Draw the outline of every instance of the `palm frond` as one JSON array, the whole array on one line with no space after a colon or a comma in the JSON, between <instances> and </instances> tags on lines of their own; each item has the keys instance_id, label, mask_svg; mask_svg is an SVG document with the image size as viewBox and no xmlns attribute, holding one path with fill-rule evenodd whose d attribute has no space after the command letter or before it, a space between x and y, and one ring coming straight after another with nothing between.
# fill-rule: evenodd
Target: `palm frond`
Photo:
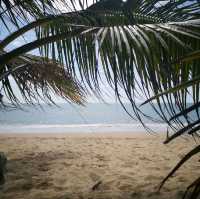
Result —
<instances>
[{"instance_id":1,"label":"palm frond","mask_svg":"<svg viewBox=\"0 0 200 199\"><path fill-rule=\"evenodd\" d=\"M177 61L180 57L185 57L192 52L198 52L200 45L200 34L199 29L200 25L199 14L199 4L195 1L188 4L187 1L168 2L164 5L160 4L160 1L139 1L127 10L127 5L134 2L130 0L125 3L119 5L116 11L109 6L109 1L100 1L87 9L86 1L79 1L85 9L68 13L55 15L50 12L45 16L19 29L0 43L0 48L3 49L16 38L33 29L36 30L37 39L34 41L21 46L0 57L1 66L15 58L36 48L40 48L41 55L51 59L58 60L60 64L66 65L68 71L72 72L74 76L79 72L83 83L89 85L91 89L98 90L99 78L99 69L103 64L103 70L106 75L108 83L114 88L117 96L119 97L118 88L123 87L128 97L133 104L135 111L140 119L140 111L135 105L134 99L139 88L144 92L145 97L150 98L152 94L157 95L163 92L168 88L177 86L183 84L188 80L192 81L198 75L198 59L189 61L188 59L181 62ZM159 97L159 103L167 104L167 106L159 106L158 113L167 121L166 111L160 109L166 109L168 114L172 117L176 108L180 111L186 106L186 99L189 93L185 90L180 90L182 91ZM194 100L198 100L198 83L193 86ZM173 97L177 100L179 105L174 105ZM139 84L136 78L139 76L141 80ZM75 1L69 3L76 5ZM198 58L198 53L194 56Z\"/></svg>"},{"instance_id":2,"label":"palm frond","mask_svg":"<svg viewBox=\"0 0 200 199\"><path fill-rule=\"evenodd\" d=\"M198 198L200 194L200 178L196 179L190 186L189 185L184 195L183 199L184 199L188 196L192 199L198 199Z\"/></svg>"},{"instance_id":3,"label":"palm frond","mask_svg":"<svg viewBox=\"0 0 200 199\"><path fill-rule=\"evenodd\" d=\"M78 104L83 104L85 96L83 89L78 81L74 79L66 69L61 65L55 61L49 59L45 59L41 57L26 54L18 57L9 62L6 66L1 72L0 80L2 83L2 88L3 92L7 97L9 99L9 103L12 103L14 105L19 105L20 101L18 100L20 91L23 100L27 103L41 103L41 101L53 103L52 95L55 94L61 97L70 102L74 102ZM11 83L12 77L17 85L18 91L13 89L13 83Z\"/></svg>"},{"instance_id":4,"label":"palm frond","mask_svg":"<svg viewBox=\"0 0 200 199\"><path fill-rule=\"evenodd\" d=\"M184 156L181 160L172 170L165 178L162 182L159 188L159 190L162 188L165 183L178 169L186 162L195 155L199 153L200 151L200 145L197 146L191 151Z\"/></svg>"}]
</instances>

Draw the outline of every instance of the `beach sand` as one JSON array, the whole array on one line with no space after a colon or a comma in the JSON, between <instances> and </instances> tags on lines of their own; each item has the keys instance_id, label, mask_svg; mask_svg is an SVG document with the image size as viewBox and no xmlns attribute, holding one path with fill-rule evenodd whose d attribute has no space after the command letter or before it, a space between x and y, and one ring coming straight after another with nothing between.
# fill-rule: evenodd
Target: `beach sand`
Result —
<instances>
[{"instance_id":1,"label":"beach sand","mask_svg":"<svg viewBox=\"0 0 200 199\"><path fill-rule=\"evenodd\" d=\"M8 134L0 135L0 151L4 151L8 158L6 183L0 193L0 199L102 199L170 199L181 198L185 189L200 173L200 165L198 161L199 157L195 157L185 164L165 185L159 194L157 191L160 182L183 156L187 152L195 146L194 140L180 138L168 145L163 145L164 135L136 134L111 133L105 134L89 134L48 134L44 135L40 134L30 135L20 134Z\"/></svg>"}]
</instances>

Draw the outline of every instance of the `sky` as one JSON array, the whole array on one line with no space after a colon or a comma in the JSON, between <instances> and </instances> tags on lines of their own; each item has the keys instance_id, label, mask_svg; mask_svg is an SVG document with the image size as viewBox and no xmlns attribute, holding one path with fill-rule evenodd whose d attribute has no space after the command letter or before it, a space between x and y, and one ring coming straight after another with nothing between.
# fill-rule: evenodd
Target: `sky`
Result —
<instances>
[{"instance_id":1,"label":"sky","mask_svg":"<svg viewBox=\"0 0 200 199\"><path fill-rule=\"evenodd\" d=\"M90 103L100 103L104 102L105 101L107 103L116 103L116 99L114 91L110 87L107 82L106 78L104 75L103 70L100 70L100 72L102 80L100 84L100 86L102 93L102 99L97 98L94 94L87 95L87 102ZM12 44L8 46L7 50L9 51L10 50L16 48L29 41L29 42L33 40L34 40L35 35L31 32L29 32L29 33L12 42ZM13 90L15 90L17 95L19 99L23 102L23 100L18 89L16 84L12 77L11 79L10 77L11 83L12 81ZM65 101L60 97L56 95L52 94L52 99L57 103L64 103ZM128 103L129 101L126 96L123 90L124 89L120 89L121 97L122 95L122 100L124 103ZM4 33L3 30L0 35L0 40L2 40L6 35L7 34L5 30L4 29ZM32 51L32 53L37 55L38 54L37 51ZM103 98L103 101L102 100Z\"/></svg>"},{"instance_id":2,"label":"sky","mask_svg":"<svg viewBox=\"0 0 200 199\"><path fill-rule=\"evenodd\" d=\"M114 92L106 82L106 79L104 75L103 76L103 71L100 71L102 77L102 81L105 84L101 83L100 87L102 91L104 100L109 103L114 103L116 102L116 98ZM10 50L14 48L18 47L23 44L30 41L34 40L35 37L32 31L27 34L25 34L23 38L19 38L13 42L12 43L8 48L7 50ZM68 12L73 10L73 6L71 5L70 4L68 8L64 3L61 3L65 1L60 1L58 5L58 3L54 5L64 12ZM93 102L91 103L98 102L102 102L93 95L91 95L87 97L88 102ZM0 39L1 40L6 37L7 33L8 34L5 29L5 27L4 29L1 23L0 26L1 24ZM122 100L124 103L129 102L122 88L120 91L122 98ZM64 102L64 100L54 95L53 98L55 102L59 103ZM89 6L93 4L94 0L87 0ZM138 98L138 103L142 103L145 99L146 98L140 98L139 100ZM17 91L17 87L13 80L13 86ZM81 9L79 5L77 4L76 3L76 8L79 9ZM165 3L167 1L160 1L161 4ZM31 52L37 54L36 50L35 52ZM73 1L77 3L78 1L79 0L75 1ZM18 95L19 97L20 99L20 95ZM127 0L123 0L125 1Z\"/></svg>"},{"instance_id":3,"label":"sky","mask_svg":"<svg viewBox=\"0 0 200 199\"><path fill-rule=\"evenodd\" d=\"M114 91L110 87L106 81L106 79L104 75L103 76L103 71L100 71L102 78L102 83L100 83L100 87L102 92L102 98L104 101L96 97L92 94L87 96L87 102L92 103L101 103L105 101L107 103L116 103L116 99ZM8 46L6 50L10 51L10 50L15 48L21 46L21 45L34 40L35 36L33 32L29 31L28 33L23 36L25 37L21 37L13 41L11 45ZM12 85L19 99L23 102L23 100L18 89L16 84L13 79L14 78L10 78L12 83ZM0 40L4 39L8 34L9 34L5 28L2 24L0 24L1 26L0 36ZM52 95L53 100L57 103L64 103L65 101L61 98L53 94ZM121 97L122 95L122 100L124 103L128 103L129 102L123 90L124 89L120 89ZM64 4L60 3L61 4L54 5L56 6L64 12L70 11L68 10ZM93 4L93 0L88 0L88 6L92 5ZM37 51L33 51L32 53L34 54L38 54ZM77 4L77 9L81 9L80 8ZM73 8L72 4L70 7ZM6 97L3 99L6 100ZM13 30L14 32L14 27Z\"/></svg>"}]
</instances>

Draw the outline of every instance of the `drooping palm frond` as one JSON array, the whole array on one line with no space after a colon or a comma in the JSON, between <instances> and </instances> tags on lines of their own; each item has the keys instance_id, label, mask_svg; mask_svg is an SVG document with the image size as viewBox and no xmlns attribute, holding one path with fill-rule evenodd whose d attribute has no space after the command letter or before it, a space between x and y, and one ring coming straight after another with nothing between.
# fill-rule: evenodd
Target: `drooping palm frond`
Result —
<instances>
[{"instance_id":1,"label":"drooping palm frond","mask_svg":"<svg viewBox=\"0 0 200 199\"><path fill-rule=\"evenodd\" d=\"M175 167L164 179L161 184L159 188L160 189L162 188L164 184L169 178L170 177L186 162L195 155L199 153L200 151L200 145L196 147L182 158L180 161Z\"/></svg>"},{"instance_id":2,"label":"drooping palm frond","mask_svg":"<svg viewBox=\"0 0 200 199\"><path fill-rule=\"evenodd\" d=\"M37 56L26 54L27 55L20 56L7 63L5 67L1 71L0 80L2 88L1 89L7 97L9 101L8 102L15 105L20 103L19 96L19 92L26 103L40 103L41 101L53 103L52 95L56 94L61 97L70 102L74 102L81 105L84 101L84 93L83 89L80 84L77 80L73 79L69 72L61 65L53 60L47 59ZM13 84L16 84L17 89L13 88Z\"/></svg>"},{"instance_id":3,"label":"drooping palm frond","mask_svg":"<svg viewBox=\"0 0 200 199\"><path fill-rule=\"evenodd\" d=\"M200 194L200 178L198 178L189 186L188 187L184 195L183 199L184 199L188 196L192 199L198 199ZM190 193L190 197L189 195Z\"/></svg>"},{"instance_id":4,"label":"drooping palm frond","mask_svg":"<svg viewBox=\"0 0 200 199\"><path fill-rule=\"evenodd\" d=\"M92 6L85 10L62 14L54 16L50 15L20 29L9 38L6 39L8 44L17 36L22 35L32 28L36 28L37 36L36 40L12 51L0 58L2 64L10 59L39 47L43 56L56 59L65 64L69 71L75 72L75 68L78 68L82 78L92 88L98 85L98 77L99 65L103 64L103 69L110 85L114 88L118 97L119 86L123 87L133 105L136 113L140 112L134 102L136 90L139 86L148 98L152 93L157 94L170 87L173 87L187 80L192 75L193 77L197 75L190 72L198 71L197 61L190 63L181 63L173 64L179 57L183 57L192 51L198 51L200 44L199 40L200 36L199 28L200 24L199 17L199 4L195 1L190 2L186 1L178 1L174 3L167 1L163 6L160 1L138 1L133 6L126 10L126 2L115 11L108 6L106 10L102 10L102 3L106 4L107 1L100 1L96 6ZM182 110L186 105L185 100L188 92L176 94L179 100L178 105L174 105L173 96L169 96L164 100L170 107L165 106L167 114L171 117L174 113L175 109ZM168 118L161 108L159 99L159 110L157 110L164 120L168 123ZM138 86L136 78L138 75L141 80ZM0 43L1 48L5 47L5 43Z\"/></svg>"},{"instance_id":5,"label":"drooping palm frond","mask_svg":"<svg viewBox=\"0 0 200 199\"><path fill-rule=\"evenodd\" d=\"M197 146L183 157L178 163L172 170L164 179L161 183L159 189L160 190L166 182L180 167L191 158L195 155L199 154L200 152L200 145ZM184 199L188 196L192 199L198 199L200 195L200 179L199 177L189 186L188 187L183 197L183 199Z\"/></svg>"},{"instance_id":6,"label":"drooping palm frond","mask_svg":"<svg viewBox=\"0 0 200 199\"><path fill-rule=\"evenodd\" d=\"M192 136L196 140L197 146L182 158L180 161L172 170L161 183L160 188L161 189L169 178L172 177L175 172L187 161L195 155L200 154L199 136L200 138L200 128L199 121L200 123L199 111L200 107L199 96L199 91L200 75L197 71L197 76L194 77L190 76L185 82L181 83L176 86L172 88L167 89L162 92L155 95L144 102L143 105L150 102L154 100L159 100L159 98L168 96L173 95L175 100L179 102L179 98L177 96L181 93L187 92L188 95L191 95L192 101L186 97L185 102L189 101L190 103L180 111L175 112L173 116L169 120L169 125L173 125L174 121L179 121L185 119L186 122L182 123L181 127L171 134L172 135L167 134L167 137L164 143L166 144L170 142L180 136L186 134ZM193 199L198 199L200 195L200 178L198 177L187 189L184 195L183 199L187 197ZM188 54L184 57L178 59L180 63L187 63L196 62L198 67L200 64L199 50L198 50ZM177 64L177 61L173 63L173 64ZM193 91L197 88L196 92Z\"/></svg>"}]
</instances>

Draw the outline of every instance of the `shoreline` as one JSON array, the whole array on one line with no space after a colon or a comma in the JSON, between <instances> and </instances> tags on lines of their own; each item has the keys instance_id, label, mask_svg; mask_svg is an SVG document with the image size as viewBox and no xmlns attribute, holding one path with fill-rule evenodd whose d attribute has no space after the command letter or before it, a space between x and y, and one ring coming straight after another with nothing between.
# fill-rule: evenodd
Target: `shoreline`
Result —
<instances>
[{"instance_id":1,"label":"shoreline","mask_svg":"<svg viewBox=\"0 0 200 199\"><path fill-rule=\"evenodd\" d=\"M59 137L72 137L70 138L77 137L82 138L86 137L88 138L92 137L101 138L124 138L129 137L127 138L132 138L136 137L137 138L139 137L144 138L142 137L146 138L150 137L151 138L161 137L165 137L166 134L162 132L150 133L143 131L141 132L72 132L74 133L66 132L33 132L11 132L13 133L5 132L0 132L0 138L3 137L28 137L32 138L39 137L47 137L45 138L52 137L50 138Z\"/></svg>"},{"instance_id":2,"label":"shoreline","mask_svg":"<svg viewBox=\"0 0 200 199\"><path fill-rule=\"evenodd\" d=\"M162 137L162 139L160 140L164 141L164 134L163 136L157 134L155 135L151 135L143 133L94 133L51 133L27 133L29 134L23 133L12 133L8 134L4 133L0 133L0 139L8 138L13 139L23 138L26 139L35 139L39 138L44 139L82 139L86 138L87 139L99 139L97 138L104 139L138 139L136 138L143 139L149 139L153 137L156 138L156 136L159 140Z\"/></svg>"},{"instance_id":3,"label":"shoreline","mask_svg":"<svg viewBox=\"0 0 200 199\"><path fill-rule=\"evenodd\" d=\"M131 123L117 124L119 123L115 124L83 124L63 125L54 125L50 124L46 125L47 124L40 125L42 124L32 125L2 125L0 128L0 134L4 133L5 132L10 134L11 133L15 134L22 133L33 133L37 134L44 133L65 133L63 134L72 133L94 133L122 133L120 132L129 133L145 133L147 132L142 125L143 124L135 123L136 124ZM160 132L166 132L167 127L166 124L155 123L151 123L149 124L144 124L148 127L152 129L152 131L159 133Z\"/></svg>"}]
</instances>

